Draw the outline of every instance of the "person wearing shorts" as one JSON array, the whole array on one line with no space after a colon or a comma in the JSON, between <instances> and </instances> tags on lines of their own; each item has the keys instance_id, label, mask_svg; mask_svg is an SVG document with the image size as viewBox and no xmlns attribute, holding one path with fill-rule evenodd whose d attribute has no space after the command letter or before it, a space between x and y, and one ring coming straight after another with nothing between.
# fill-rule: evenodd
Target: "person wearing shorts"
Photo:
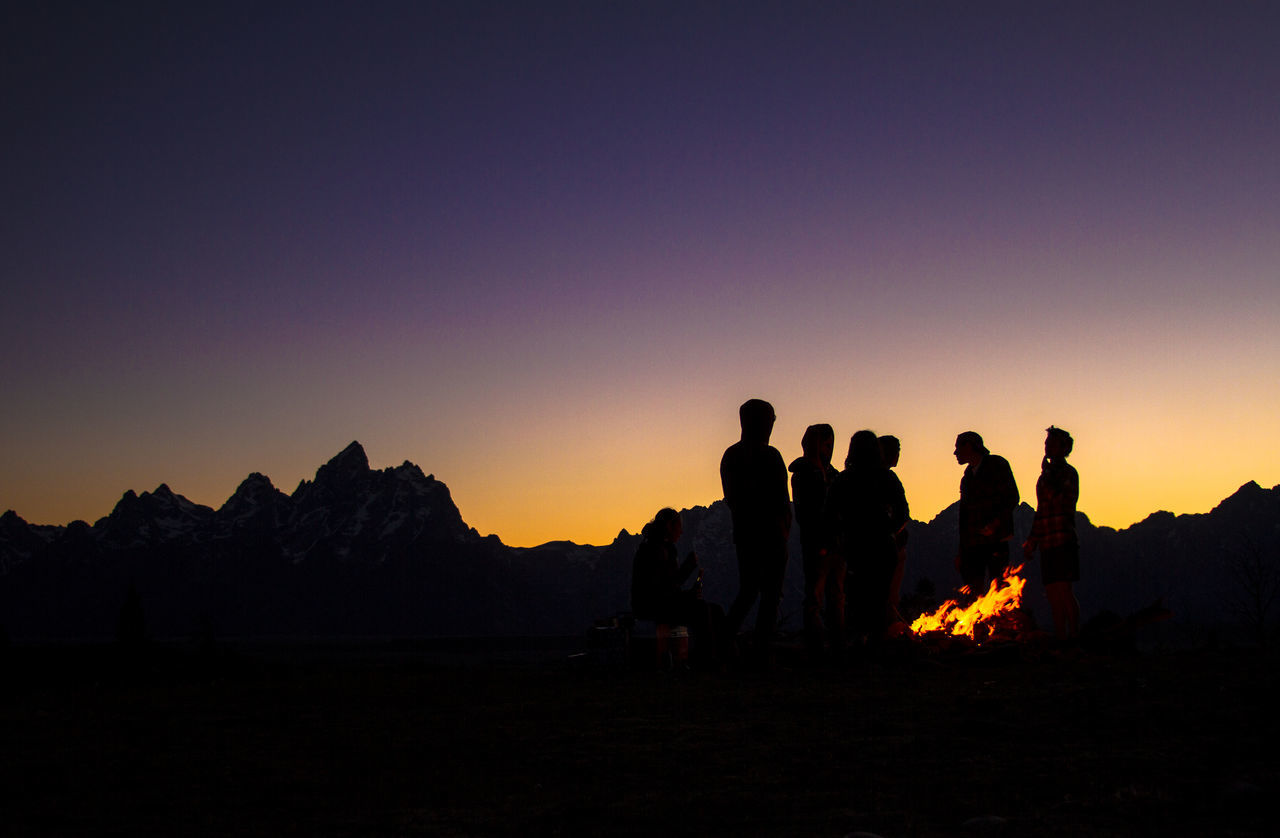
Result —
<instances>
[{"instance_id":1,"label":"person wearing shorts","mask_svg":"<svg viewBox=\"0 0 1280 838\"><path fill-rule=\"evenodd\" d=\"M1036 485L1037 507L1030 535L1023 545L1024 556L1029 560L1036 549L1040 550L1042 577L1054 622L1056 635L1063 639L1076 638L1079 631L1079 605L1072 588L1072 584L1080 580L1079 549L1075 520L1079 491L1078 472L1065 460L1073 448L1073 439L1065 430L1052 426L1047 430L1041 474Z\"/></svg>"}]
</instances>

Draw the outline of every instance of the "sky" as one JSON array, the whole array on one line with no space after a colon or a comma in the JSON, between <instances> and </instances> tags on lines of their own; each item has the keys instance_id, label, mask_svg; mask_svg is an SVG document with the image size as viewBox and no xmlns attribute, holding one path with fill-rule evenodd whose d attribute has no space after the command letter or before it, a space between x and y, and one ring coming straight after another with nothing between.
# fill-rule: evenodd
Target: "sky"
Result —
<instances>
[{"instance_id":1,"label":"sky","mask_svg":"<svg viewBox=\"0 0 1280 838\"><path fill-rule=\"evenodd\" d=\"M355 439L378 469L411 461L447 484L468 525L518 547L559 539L598 544L638 528L662 506L691 507L720 499L719 456L738 436L737 406L752 396L771 401L778 417L772 441L789 463L808 424L834 425L839 463L851 433L864 427L902 439L901 475L914 518L927 521L957 499L961 469L951 456L956 433L974 429L1012 465L1024 499L1033 503L1045 428L1056 424L1073 433L1083 510L1095 523L1122 528L1157 510L1204 513L1245 483L1280 484L1280 5L1262 2L667 2L5 3L0 20L0 508L48 525L106 516L122 493L161 485L216 509L255 470L287 493Z\"/></svg>"}]
</instances>

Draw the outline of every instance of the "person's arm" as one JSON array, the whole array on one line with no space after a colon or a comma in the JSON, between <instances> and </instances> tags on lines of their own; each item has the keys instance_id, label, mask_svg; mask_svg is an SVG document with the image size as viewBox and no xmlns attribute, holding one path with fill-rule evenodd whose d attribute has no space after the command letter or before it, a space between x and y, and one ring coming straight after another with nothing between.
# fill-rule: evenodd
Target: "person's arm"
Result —
<instances>
[{"instance_id":1,"label":"person's arm","mask_svg":"<svg viewBox=\"0 0 1280 838\"><path fill-rule=\"evenodd\" d=\"M784 538L789 536L792 519L791 499L788 487L787 471L785 463L780 453L776 449L769 447L772 453L774 477L773 482L778 492L778 505L781 527Z\"/></svg>"},{"instance_id":2,"label":"person's arm","mask_svg":"<svg viewBox=\"0 0 1280 838\"><path fill-rule=\"evenodd\" d=\"M843 504L844 484L838 477L827 489L822 514L822 522L823 544L828 549L840 549L844 529Z\"/></svg>"},{"instance_id":3,"label":"person's arm","mask_svg":"<svg viewBox=\"0 0 1280 838\"><path fill-rule=\"evenodd\" d=\"M992 469L991 480L991 493L989 501L993 505L987 510L991 517L984 525L981 532L984 536L991 536L1001 531L1006 520L1011 518L1020 501L1020 494L1010 466L1004 458L995 458L988 454L992 461L988 467Z\"/></svg>"},{"instance_id":4,"label":"person's arm","mask_svg":"<svg viewBox=\"0 0 1280 838\"><path fill-rule=\"evenodd\" d=\"M1051 501L1050 497L1052 493L1051 488L1045 485L1045 478L1042 473L1041 479L1037 482L1037 504L1030 532L1023 544L1023 553L1026 558L1030 558L1037 546L1039 540L1044 534L1044 530L1046 525L1047 507Z\"/></svg>"},{"instance_id":5,"label":"person's arm","mask_svg":"<svg viewBox=\"0 0 1280 838\"><path fill-rule=\"evenodd\" d=\"M897 475L889 471L889 484L891 500L891 523L895 536L905 528L908 517L908 508L903 485Z\"/></svg>"},{"instance_id":6,"label":"person's arm","mask_svg":"<svg viewBox=\"0 0 1280 838\"><path fill-rule=\"evenodd\" d=\"M1020 494L1011 468L1007 461L1004 461L1004 482L1003 486L1004 496L1004 506L1010 513L1017 508L1020 502Z\"/></svg>"},{"instance_id":7,"label":"person's arm","mask_svg":"<svg viewBox=\"0 0 1280 838\"><path fill-rule=\"evenodd\" d=\"M729 449L723 455L720 466L720 473L724 500L731 510L735 508L739 486L739 482L736 465Z\"/></svg>"},{"instance_id":8,"label":"person's arm","mask_svg":"<svg viewBox=\"0 0 1280 838\"><path fill-rule=\"evenodd\" d=\"M698 566L696 554L691 550L679 567L677 578L677 587L682 586Z\"/></svg>"},{"instance_id":9,"label":"person's arm","mask_svg":"<svg viewBox=\"0 0 1280 838\"><path fill-rule=\"evenodd\" d=\"M811 508L810 504L812 479L806 477L802 470L797 470L792 473L790 482L793 501L795 506L797 522L804 528L809 527L808 512ZM802 516L802 510L806 513Z\"/></svg>"}]
</instances>

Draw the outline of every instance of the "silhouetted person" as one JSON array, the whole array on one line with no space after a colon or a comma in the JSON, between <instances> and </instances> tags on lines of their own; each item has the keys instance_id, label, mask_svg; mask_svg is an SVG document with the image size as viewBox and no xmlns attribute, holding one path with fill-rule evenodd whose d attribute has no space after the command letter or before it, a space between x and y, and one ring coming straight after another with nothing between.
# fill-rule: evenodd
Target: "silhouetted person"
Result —
<instances>
[{"instance_id":1,"label":"silhouetted person","mask_svg":"<svg viewBox=\"0 0 1280 838\"><path fill-rule=\"evenodd\" d=\"M958 463L966 466L960 485L959 526L960 545L956 561L958 571L973 596L982 596L989 587L988 580L1001 580L1009 562L1011 540L1013 532L1013 513L1020 499L1015 480L1007 460L988 451L980 435L971 430L958 435L955 445L955 456Z\"/></svg>"},{"instance_id":2,"label":"silhouetted person","mask_svg":"<svg viewBox=\"0 0 1280 838\"><path fill-rule=\"evenodd\" d=\"M690 630L693 662L699 665L709 665L715 661L715 625L721 616L719 607L710 605L703 600L699 583L688 589L682 587L698 567L697 557L691 550L683 561L679 563L676 545L683 531L682 522L678 511L664 507L642 530L642 541L633 560L631 600L634 617L672 625L684 625Z\"/></svg>"},{"instance_id":3,"label":"silhouetted person","mask_svg":"<svg viewBox=\"0 0 1280 838\"><path fill-rule=\"evenodd\" d=\"M1075 521L1079 490L1078 473L1066 460L1073 448L1073 439L1065 430L1052 426L1047 429L1041 473L1036 484L1037 507L1030 535L1023 545L1024 555L1029 561L1036 549L1040 550L1043 581L1051 609L1057 636L1061 638L1073 638L1079 635L1079 606L1071 586L1079 580L1079 548Z\"/></svg>"},{"instance_id":4,"label":"silhouetted person","mask_svg":"<svg viewBox=\"0 0 1280 838\"><path fill-rule=\"evenodd\" d=\"M822 520L823 510L828 489L838 473L831 463L834 447L834 431L828 423L808 426L801 440L803 455L790 464L792 495L796 522L800 528L804 575L803 619L806 645L813 660L820 659L824 649L824 627L829 639L833 655L838 655L844 647L845 569L843 557L838 551L828 550Z\"/></svg>"},{"instance_id":5,"label":"silhouetted person","mask_svg":"<svg viewBox=\"0 0 1280 838\"><path fill-rule=\"evenodd\" d=\"M897 436L885 435L879 437L878 441L885 464L889 471L891 485L894 497L893 504L893 520L901 522L894 534L896 553L896 561L890 584L887 619L890 623L901 622L900 599L901 586L905 572L907 533L906 524L909 517L909 509L903 485L900 479L893 470L898 464L901 451L901 444Z\"/></svg>"},{"instance_id":6,"label":"silhouetted person","mask_svg":"<svg viewBox=\"0 0 1280 838\"><path fill-rule=\"evenodd\" d=\"M848 568L846 619L850 630L860 642L878 640L884 637L889 589L897 554L893 536L903 523L899 516L902 510L895 507L895 493L891 473L884 463L879 443L874 431L862 430L852 436L843 471L837 476L828 493L825 518L834 548L845 556Z\"/></svg>"},{"instance_id":7,"label":"silhouetted person","mask_svg":"<svg viewBox=\"0 0 1280 838\"><path fill-rule=\"evenodd\" d=\"M752 398L740 406L741 439L725 451L720 466L724 497L732 515L733 534L739 569L739 590L726 618L725 633L732 639L752 605L759 600L755 632L755 651L765 663L776 627L787 557L787 542L791 520L791 509L787 483L787 469L780 453L768 444L776 418L772 405L765 401Z\"/></svg>"}]
</instances>

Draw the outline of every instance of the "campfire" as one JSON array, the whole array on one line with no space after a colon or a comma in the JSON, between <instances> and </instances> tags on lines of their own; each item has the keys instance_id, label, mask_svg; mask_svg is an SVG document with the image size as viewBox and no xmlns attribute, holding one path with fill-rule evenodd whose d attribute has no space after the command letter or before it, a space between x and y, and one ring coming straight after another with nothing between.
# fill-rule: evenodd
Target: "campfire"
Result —
<instances>
[{"instance_id":1,"label":"campfire","mask_svg":"<svg viewBox=\"0 0 1280 838\"><path fill-rule=\"evenodd\" d=\"M994 636L1017 632L1019 622L1017 613L1021 605L1022 593L1027 580L1018 575L1024 566L1019 565L1005 571L1004 580L993 580L988 591L963 608L956 599L948 600L932 613L922 615L910 625L910 630L917 635L967 637L979 643ZM967 586L959 590L962 595L971 594Z\"/></svg>"}]
</instances>

